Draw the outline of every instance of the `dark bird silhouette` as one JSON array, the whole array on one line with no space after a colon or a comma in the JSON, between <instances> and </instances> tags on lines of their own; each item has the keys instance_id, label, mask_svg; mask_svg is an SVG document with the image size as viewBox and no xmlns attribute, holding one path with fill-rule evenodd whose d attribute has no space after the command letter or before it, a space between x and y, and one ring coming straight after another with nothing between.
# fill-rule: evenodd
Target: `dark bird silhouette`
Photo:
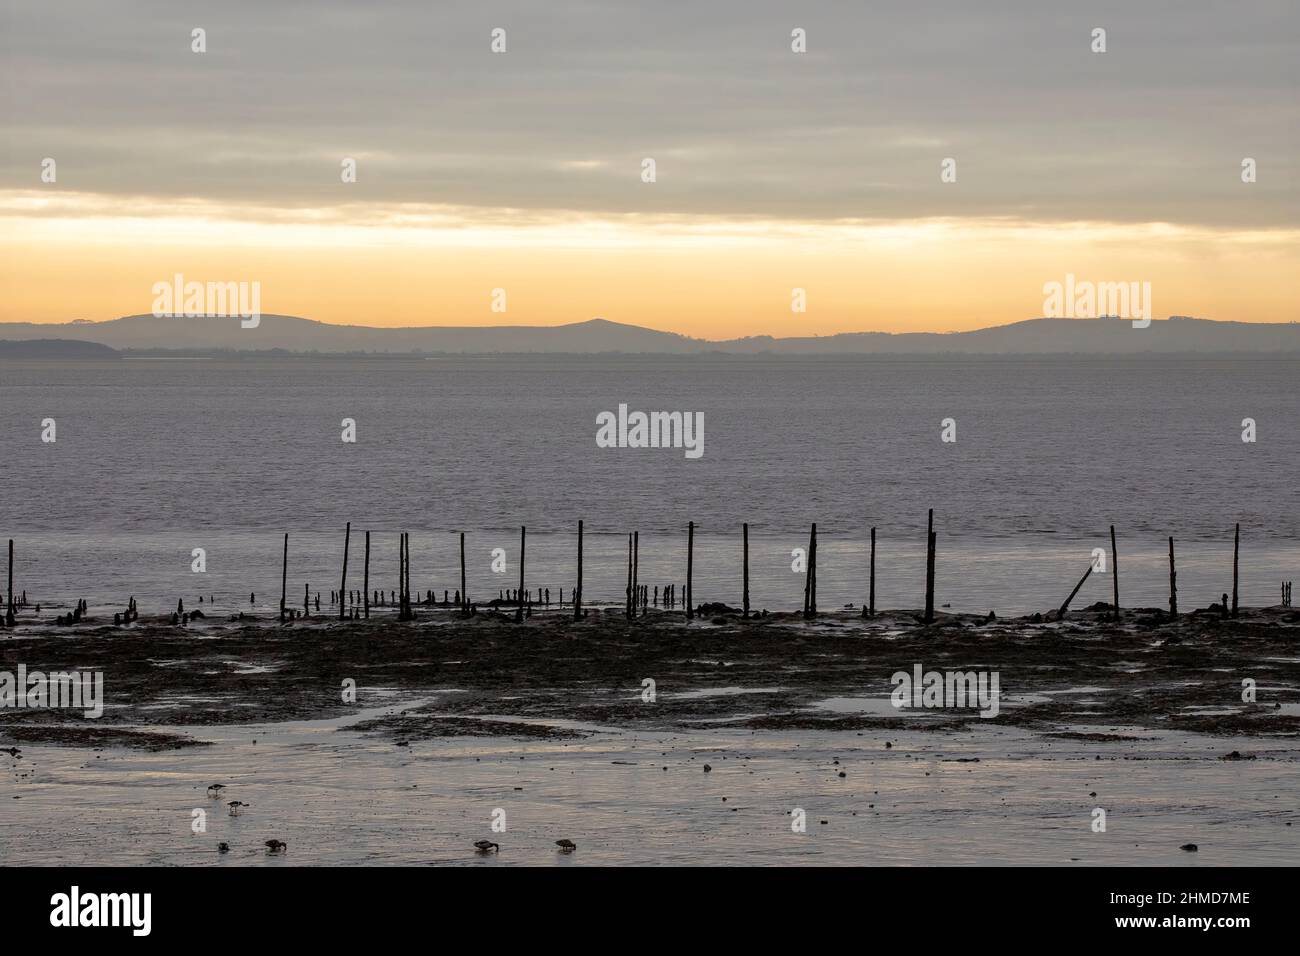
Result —
<instances>
[{"instance_id":1,"label":"dark bird silhouette","mask_svg":"<svg viewBox=\"0 0 1300 956\"><path fill-rule=\"evenodd\" d=\"M277 839L271 839L264 842L269 854L275 854L287 852L287 844Z\"/></svg>"},{"instance_id":2,"label":"dark bird silhouette","mask_svg":"<svg viewBox=\"0 0 1300 956\"><path fill-rule=\"evenodd\" d=\"M217 798L221 795L221 791L225 789L226 785L218 783L211 785L207 788L207 795L213 798Z\"/></svg>"},{"instance_id":3,"label":"dark bird silhouette","mask_svg":"<svg viewBox=\"0 0 1300 956\"><path fill-rule=\"evenodd\" d=\"M218 851L221 855L229 852L229 847L228 843L224 842L220 842L218 845Z\"/></svg>"},{"instance_id":4,"label":"dark bird silhouette","mask_svg":"<svg viewBox=\"0 0 1300 956\"><path fill-rule=\"evenodd\" d=\"M560 852L567 853L573 852L576 848L576 844L572 841L566 838L555 841L556 845L560 848Z\"/></svg>"},{"instance_id":5,"label":"dark bird silhouette","mask_svg":"<svg viewBox=\"0 0 1300 956\"><path fill-rule=\"evenodd\" d=\"M494 850L498 852L500 849L499 844L485 840L479 840L474 843L475 848L481 853L486 853Z\"/></svg>"},{"instance_id":6,"label":"dark bird silhouette","mask_svg":"<svg viewBox=\"0 0 1300 956\"><path fill-rule=\"evenodd\" d=\"M235 801L230 801L227 805L231 816L239 815L242 811L242 810L250 805L237 800Z\"/></svg>"}]
</instances>

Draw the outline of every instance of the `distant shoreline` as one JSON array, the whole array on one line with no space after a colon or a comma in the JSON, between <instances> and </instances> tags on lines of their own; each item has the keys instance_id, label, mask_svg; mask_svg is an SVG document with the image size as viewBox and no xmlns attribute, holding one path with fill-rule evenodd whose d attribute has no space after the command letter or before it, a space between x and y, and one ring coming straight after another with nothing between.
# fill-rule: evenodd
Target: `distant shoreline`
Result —
<instances>
[{"instance_id":1,"label":"distant shoreline","mask_svg":"<svg viewBox=\"0 0 1300 956\"><path fill-rule=\"evenodd\" d=\"M602 361L606 362L651 360L684 364L773 362L787 364L830 362L841 364L875 364L914 361L943 363L1071 360L1133 363L1157 360L1198 361L1230 359L1258 361L1300 361L1300 350L1272 351L1231 350L1217 351L1065 352L748 352L704 351L689 353L614 351L588 352L535 351L437 352L351 351L329 352L276 349L252 350L210 349L115 349L89 342L58 340L63 345L91 348L46 349L10 348L30 344L0 341L0 363L41 362L127 362L226 361L239 363L337 361L415 362Z\"/></svg>"},{"instance_id":2,"label":"distant shoreline","mask_svg":"<svg viewBox=\"0 0 1300 956\"><path fill-rule=\"evenodd\" d=\"M101 322L60 323L0 322L0 354L30 340L90 343L133 354L194 354L260 352L277 354L434 356L453 355L526 355L804 356L997 355L1300 354L1300 322L1248 323L1173 316L1138 326L1119 318L1075 319L1038 318L960 332L845 332L826 335L775 337L761 334L716 341L599 319L554 326L438 326L400 327L330 324L294 316L262 314L255 327L243 327L237 316L182 318L138 314Z\"/></svg>"}]
</instances>

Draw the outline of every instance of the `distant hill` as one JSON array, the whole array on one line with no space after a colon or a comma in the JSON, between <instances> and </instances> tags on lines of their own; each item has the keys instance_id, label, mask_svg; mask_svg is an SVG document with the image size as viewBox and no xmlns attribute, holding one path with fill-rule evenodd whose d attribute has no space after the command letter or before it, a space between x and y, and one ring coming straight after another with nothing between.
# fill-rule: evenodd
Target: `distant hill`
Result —
<instances>
[{"instance_id":1,"label":"distant hill","mask_svg":"<svg viewBox=\"0 0 1300 956\"><path fill-rule=\"evenodd\" d=\"M121 355L115 350L97 342L72 339L50 338L35 338L12 341L0 339L0 359L28 359L37 358L66 359L118 359Z\"/></svg>"},{"instance_id":2,"label":"distant hill","mask_svg":"<svg viewBox=\"0 0 1300 956\"><path fill-rule=\"evenodd\" d=\"M344 353L611 353L697 354L715 352L735 354L1038 354L1071 353L1102 354L1232 352L1300 352L1300 323L1258 324L1179 317L1153 321L1148 328L1134 328L1127 319L1032 319L1002 326L955 333L848 333L826 336L777 338L768 336L712 341L597 319L560 326L430 327L388 328L329 324L293 316L263 315L257 328L242 329L238 318L175 318L135 315L107 321L58 324L0 323L0 339L27 340L73 339L124 350L177 350L185 352L280 349L295 352Z\"/></svg>"}]
</instances>

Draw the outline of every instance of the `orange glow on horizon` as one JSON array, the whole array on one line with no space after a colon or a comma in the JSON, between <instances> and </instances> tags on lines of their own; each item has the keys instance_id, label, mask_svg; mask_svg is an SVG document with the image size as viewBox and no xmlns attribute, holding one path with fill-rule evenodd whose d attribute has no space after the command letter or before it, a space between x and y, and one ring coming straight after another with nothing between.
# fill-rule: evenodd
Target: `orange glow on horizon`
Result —
<instances>
[{"instance_id":1,"label":"orange glow on horizon","mask_svg":"<svg viewBox=\"0 0 1300 956\"><path fill-rule=\"evenodd\" d=\"M558 325L596 317L709 339L757 335L822 335L848 331L955 331L1011 322L1043 315L1043 284L1073 273L1082 280L1151 282L1154 315L1185 314L1236 321L1283 322L1297 319L1289 285L1300 268L1300 230L1226 229L1104 222L1040 223L1012 219L800 222L696 217L595 216L559 211L489 210L409 204L292 208L223 205L203 200L121 199L61 191L0 193L6 295L0 305L0 321L61 322L79 318L98 320L151 311L153 284L181 272L190 281L260 281L262 313L292 314L332 323L395 326ZM807 314L790 311L793 288L807 290ZM491 312L492 290L506 290L508 312Z\"/></svg>"}]
</instances>

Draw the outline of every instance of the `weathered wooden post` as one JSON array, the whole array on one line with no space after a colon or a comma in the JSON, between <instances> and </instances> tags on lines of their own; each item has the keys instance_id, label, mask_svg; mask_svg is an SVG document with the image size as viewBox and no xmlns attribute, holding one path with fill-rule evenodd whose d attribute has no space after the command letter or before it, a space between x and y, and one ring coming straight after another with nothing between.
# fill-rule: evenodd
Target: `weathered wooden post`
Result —
<instances>
[{"instance_id":1,"label":"weathered wooden post","mask_svg":"<svg viewBox=\"0 0 1300 956\"><path fill-rule=\"evenodd\" d=\"M368 529L365 534L364 580L364 617L368 620L369 614L371 593L369 587L370 542L370 532Z\"/></svg>"},{"instance_id":2,"label":"weathered wooden post","mask_svg":"<svg viewBox=\"0 0 1300 956\"><path fill-rule=\"evenodd\" d=\"M583 522L580 518L578 528L577 581L573 596L574 610L574 621L580 620L582 616L582 587L583 565Z\"/></svg>"},{"instance_id":3,"label":"weathered wooden post","mask_svg":"<svg viewBox=\"0 0 1300 956\"><path fill-rule=\"evenodd\" d=\"M524 618L524 613L523 596L525 593L525 558L526 536L526 527L521 525L520 551L519 564L520 568L518 593L520 598L517 604L516 623L522 623Z\"/></svg>"},{"instance_id":4,"label":"weathered wooden post","mask_svg":"<svg viewBox=\"0 0 1300 956\"><path fill-rule=\"evenodd\" d=\"M465 534L462 530L460 534L460 559L461 581L461 612L462 616L468 616L469 603L466 584L465 545Z\"/></svg>"},{"instance_id":5,"label":"weathered wooden post","mask_svg":"<svg viewBox=\"0 0 1300 956\"><path fill-rule=\"evenodd\" d=\"M350 541L350 522L347 522L345 532L345 546L342 575L341 592L346 592L347 570ZM344 607L342 603L340 604L339 621L344 620Z\"/></svg>"},{"instance_id":6,"label":"weathered wooden post","mask_svg":"<svg viewBox=\"0 0 1300 956\"><path fill-rule=\"evenodd\" d=\"M811 580L810 603L811 616L817 616L817 534L816 523L812 523L811 545L809 557L809 568Z\"/></svg>"},{"instance_id":7,"label":"weathered wooden post","mask_svg":"<svg viewBox=\"0 0 1300 956\"><path fill-rule=\"evenodd\" d=\"M693 588L693 552L694 524L692 520L688 525L688 545L687 578L685 587L686 617L689 620L694 618Z\"/></svg>"},{"instance_id":8,"label":"weathered wooden post","mask_svg":"<svg viewBox=\"0 0 1300 956\"><path fill-rule=\"evenodd\" d=\"M1239 548L1240 526L1238 522L1235 527L1234 538L1233 573L1233 583L1231 616L1235 619L1238 615L1238 596Z\"/></svg>"},{"instance_id":9,"label":"weathered wooden post","mask_svg":"<svg viewBox=\"0 0 1300 956\"><path fill-rule=\"evenodd\" d=\"M1115 529L1112 524L1110 528L1112 563L1113 595L1113 607L1114 619L1117 623L1121 616L1119 600L1118 565L1116 541Z\"/></svg>"},{"instance_id":10,"label":"weathered wooden post","mask_svg":"<svg viewBox=\"0 0 1300 956\"><path fill-rule=\"evenodd\" d=\"M639 581L639 531L633 531L633 574L632 578L633 592L633 618L643 611L643 603L641 599L641 587Z\"/></svg>"},{"instance_id":11,"label":"weathered wooden post","mask_svg":"<svg viewBox=\"0 0 1300 956\"><path fill-rule=\"evenodd\" d=\"M1060 607L1058 611L1058 620L1063 619L1068 610L1070 604L1088 578L1091 574L1094 566L1090 563L1085 573L1073 590Z\"/></svg>"},{"instance_id":12,"label":"weathered wooden post","mask_svg":"<svg viewBox=\"0 0 1300 956\"><path fill-rule=\"evenodd\" d=\"M310 588L309 583L305 583L304 588L304 617L309 616L310 606Z\"/></svg>"},{"instance_id":13,"label":"weathered wooden post","mask_svg":"<svg viewBox=\"0 0 1300 956\"><path fill-rule=\"evenodd\" d=\"M409 570L410 552L409 533L403 532L401 536L401 555L399 569L399 616L401 620L409 620L410 616L409 585Z\"/></svg>"},{"instance_id":14,"label":"weathered wooden post","mask_svg":"<svg viewBox=\"0 0 1300 956\"><path fill-rule=\"evenodd\" d=\"M743 581L742 614L743 618L748 618L750 607L749 580L749 556L748 533L748 524L743 522L742 527L743 551Z\"/></svg>"},{"instance_id":15,"label":"weathered wooden post","mask_svg":"<svg viewBox=\"0 0 1300 956\"><path fill-rule=\"evenodd\" d=\"M285 619L286 615L287 581L287 565L288 533L284 533L284 538L282 568L282 594L280 604L280 619L282 623Z\"/></svg>"},{"instance_id":16,"label":"weathered wooden post","mask_svg":"<svg viewBox=\"0 0 1300 956\"><path fill-rule=\"evenodd\" d=\"M875 607L876 602L875 575L876 551L876 527L872 526L871 531L870 558L869 583L869 605L868 616L874 618L876 612Z\"/></svg>"},{"instance_id":17,"label":"weathered wooden post","mask_svg":"<svg viewBox=\"0 0 1300 956\"><path fill-rule=\"evenodd\" d=\"M936 536L933 527L933 508L928 510L927 542L926 586L924 620L927 625L933 623L934 617L934 587Z\"/></svg>"},{"instance_id":18,"label":"weathered wooden post","mask_svg":"<svg viewBox=\"0 0 1300 956\"><path fill-rule=\"evenodd\" d=\"M808 618L811 613L811 564L812 536L810 531L809 543L805 557L805 584L802 614L804 618Z\"/></svg>"},{"instance_id":19,"label":"weathered wooden post","mask_svg":"<svg viewBox=\"0 0 1300 956\"><path fill-rule=\"evenodd\" d=\"M625 619L631 620L632 615L632 586L633 570L632 566L633 560L633 536L629 533L628 538L627 573L627 578L625 592Z\"/></svg>"},{"instance_id":20,"label":"weathered wooden post","mask_svg":"<svg viewBox=\"0 0 1300 956\"><path fill-rule=\"evenodd\" d=\"M1168 540L1169 546L1169 610L1171 618L1176 618L1178 614L1175 558L1174 545L1174 540L1171 535Z\"/></svg>"},{"instance_id":21,"label":"weathered wooden post","mask_svg":"<svg viewBox=\"0 0 1300 956\"><path fill-rule=\"evenodd\" d=\"M14 555L14 543L13 539L8 539L8 563L7 576L8 584L7 588L6 621L9 626L13 626L14 620L13 573Z\"/></svg>"}]
</instances>

